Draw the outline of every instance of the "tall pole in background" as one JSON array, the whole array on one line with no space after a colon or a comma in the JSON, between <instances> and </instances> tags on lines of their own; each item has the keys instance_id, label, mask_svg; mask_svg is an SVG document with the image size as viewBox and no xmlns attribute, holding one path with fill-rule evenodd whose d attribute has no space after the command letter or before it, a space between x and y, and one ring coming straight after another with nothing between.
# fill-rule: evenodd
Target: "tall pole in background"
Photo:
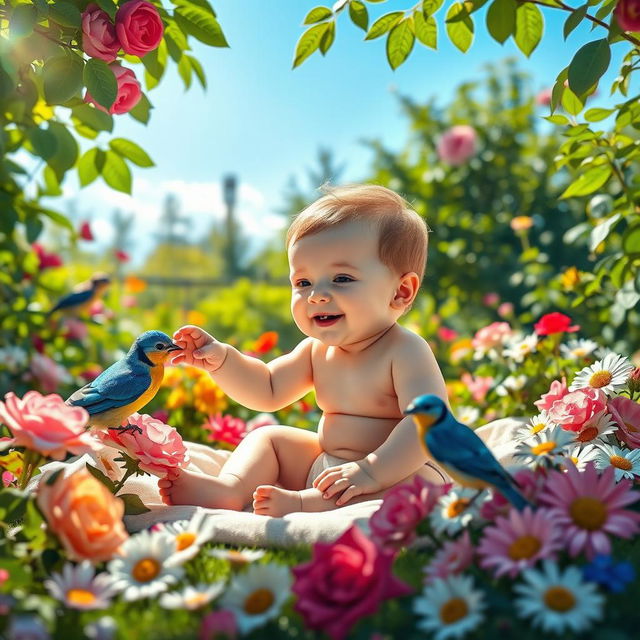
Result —
<instances>
[{"instance_id":1,"label":"tall pole in background","mask_svg":"<svg viewBox=\"0 0 640 640\"><path fill-rule=\"evenodd\" d=\"M226 261L226 275L229 282L233 281L239 274L238 264L235 216L235 209L237 198L237 180L235 176L231 174L223 177L223 197L226 207L226 253L225 257Z\"/></svg>"}]
</instances>

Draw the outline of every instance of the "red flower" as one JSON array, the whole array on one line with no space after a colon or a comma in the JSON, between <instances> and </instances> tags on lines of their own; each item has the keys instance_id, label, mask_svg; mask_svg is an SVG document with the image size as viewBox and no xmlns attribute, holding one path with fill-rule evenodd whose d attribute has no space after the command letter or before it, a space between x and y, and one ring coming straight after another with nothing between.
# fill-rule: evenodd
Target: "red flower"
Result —
<instances>
[{"instance_id":1,"label":"red flower","mask_svg":"<svg viewBox=\"0 0 640 640\"><path fill-rule=\"evenodd\" d=\"M411 588L394 577L391 572L394 555L381 549L356 526L352 526L332 544L315 543L312 561L292 568L295 580L292 590L298 597L295 608L303 617L308 627L324 631L335 640L344 639L358 620L375 612L383 600L410 594Z\"/></svg>"},{"instance_id":2,"label":"red flower","mask_svg":"<svg viewBox=\"0 0 640 640\"><path fill-rule=\"evenodd\" d=\"M129 254L121 250L115 250L114 255L118 261L122 263L127 262L131 259L130 258Z\"/></svg>"},{"instance_id":3,"label":"red flower","mask_svg":"<svg viewBox=\"0 0 640 640\"><path fill-rule=\"evenodd\" d=\"M88 221L84 221L80 227L79 234L82 239L88 241L93 241L94 237L89 223Z\"/></svg>"},{"instance_id":4,"label":"red flower","mask_svg":"<svg viewBox=\"0 0 640 640\"><path fill-rule=\"evenodd\" d=\"M619 0L615 8L615 15L621 30L635 32L640 31L640 0Z\"/></svg>"},{"instance_id":5,"label":"red flower","mask_svg":"<svg viewBox=\"0 0 640 640\"><path fill-rule=\"evenodd\" d=\"M48 268L57 267L62 266L63 262L61 258L56 254L47 252L43 246L39 243L32 243L32 249L36 252L39 262L38 269L42 271Z\"/></svg>"},{"instance_id":6,"label":"red flower","mask_svg":"<svg viewBox=\"0 0 640 640\"><path fill-rule=\"evenodd\" d=\"M224 415L218 413L214 416L209 416L208 420L202 426L205 430L210 431L209 439L220 442L225 442L234 446L238 445L247 433L246 423L241 419L228 414Z\"/></svg>"},{"instance_id":7,"label":"red flower","mask_svg":"<svg viewBox=\"0 0 640 640\"><path fill-rule=\"evenodd\" d=\"M253 348L255 354L260 355L264 354L270 351L277 345L278 339L278 333L274 331L269 331L260 335L256 341Z\"/></svg>"},{"instance_id":8,"label":"red flower","mask_svg":"<svg viewBox=\"0 0 640 640\"><path fill-rule=\"evenodd\" d=\"M570 326L572 321L570 317L558 312L554 312L545 315L534 325L534 329L540 336L562 333L569 333L577 331L581 328L579 325Z\"/></svg>"}]
</instances>

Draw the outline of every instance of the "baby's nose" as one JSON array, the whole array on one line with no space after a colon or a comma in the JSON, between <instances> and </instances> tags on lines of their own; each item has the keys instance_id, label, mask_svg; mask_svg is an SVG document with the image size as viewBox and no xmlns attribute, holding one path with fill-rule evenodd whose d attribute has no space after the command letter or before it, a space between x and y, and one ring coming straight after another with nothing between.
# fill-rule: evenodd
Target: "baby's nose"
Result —
<instances>
[{"instance_id":1,"label":"baby's nose","mask_svg":"<svg viewBox=\"0 0 640 640\"><path fill-rule=\"evenodd\" d=\"M326 291L320 290L313 290L310 294L308 299L310 303L317 303L328 302L330 298L330 294Z\"/></svg>"}]
</instances>

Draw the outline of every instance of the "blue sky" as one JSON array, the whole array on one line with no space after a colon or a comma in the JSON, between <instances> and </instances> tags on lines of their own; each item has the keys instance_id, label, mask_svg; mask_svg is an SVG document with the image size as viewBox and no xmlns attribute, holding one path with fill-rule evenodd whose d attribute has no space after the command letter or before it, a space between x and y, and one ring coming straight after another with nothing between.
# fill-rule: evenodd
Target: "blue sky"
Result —
<instances>
[{"instance_id":1,"label":"blue sky","mask_svg":"<svg viewBox=\"0 0 640 640\"><path fill-rule=\"evenodd\" d=\"M231 49L213 49L195 42L192 50L202 63L210 85L205 93L196 82L186 94L174 66L149 97L155 107L147 127L126 116L116 116L115 136L131 138L147 150L157 165L150 169L135 169L133 197L117 194L100 182L81 190L72 178L65 186L65 203L72 199L79 218L90 217L102 238L109 239L111 211L116 208L135 213L139 231L150 228L157 219L164 195L171 192L181 199L183 212L194 217L190 238L196 240L223 211L219 181L225 173L235 173L240 181L239 218L253 239L269 238L284 221L274 212L282 203L282 194L291 174L304 178L305 167L314 167L319 146L331 148L337 160L347 165L345 180L357 180L367 175L371 153L358 142L365 138L381 138L389 148L400 148L408 135L406 121L402 118L394 90L422 101L434 95L444 106L459 83L483 76L482 65L512 55L518 57L520 68L531 74L534 92L550 85L581 44L605 35L599 27L592 35L586 25L573 33L565 44L561 29L568 13L544 8L545 36L529 60L520 54L510 39L503 47L486 35L483 9L471 50L464 55L449 43L442 25L444 8L439 11L439 47L436 52L417 44L407 62L394 72L385 60L384 38L364 43L364 32L352 25L345 12L339 16L336 42L324 59L316 53L297 69L291 70L293 53L306 12L319 3L300 0L218 0L213 3ZM597 105L607 105L609 88L625 44L614 47L614 61L600 89ZM412 7L411 1L394 0L369 6L370 21L389 11ZM143 243L138 253L141 257L148 246ZM106 147L108 137L97 139Z\"/></svg>"}]
</instances>

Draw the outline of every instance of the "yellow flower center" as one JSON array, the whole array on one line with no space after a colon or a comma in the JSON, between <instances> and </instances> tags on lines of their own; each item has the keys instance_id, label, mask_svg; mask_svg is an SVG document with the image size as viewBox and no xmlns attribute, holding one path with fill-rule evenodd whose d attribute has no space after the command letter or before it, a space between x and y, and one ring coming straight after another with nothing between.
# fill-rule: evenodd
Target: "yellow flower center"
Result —
<instances>
[{"instance_id":1,"label":"yellow flower center","mask_svg":"<svg viewBox=\"0 0 640 640\"><path fill-rule=\"evenodd\" d=\"M192 545L196 539L196 536L193 532L185 531L180 533L176 537L176 547L178 551L184 550Z\"/></svg>"},{"instance_id":2,"label":"yellow flower center","mask_svg":"<svg viewBox=\"0 0 640 640\"><path fill-rule=\"evenodd\" d=\"M515 540L510 546L508 552L509 557L515 560L527 559L533 557L539 550L541 546L539 539L533 536L525 535Z\"/></svg>"},{"instance_id":3,"label":"yellow flower center","mask_svg":"<svg viewBox=\"0 0 640 640\"><path fill-rule=\"evenodd\" d=\"M575 524L580 527L589 531L599 530L605 522L607 518L607 511L603 503L599 500L592 497L585 496L575 499L570 505L569 512Z\"/></svg>"},{"instance_id":4,"label":"yellow flower center","mask_svg":"<svg viewBox=\"0 0 640 640\"><path fill-rule=\"evenodd\" d=\"M66 594L66 598L70 605L88 606L96 601L96 597L94 593L88 590L75 588L77 589L70 589Z\"/></svg>"},{"instance_id":5,"label":"yellow flower center","mask_svg":"<svg viewBox=\"0 0 640 640\"><path fill-rule=\"evenodd\" d=\"M534 424L532 424L530 429L531 433L532 434L536 434L542 430L545 426L545 424L541 422Z\"/></svg>"},{"instance_id":6,"label":"yellow flower center","mask_svg":"<svg viewBox=\"0 0 640 640\"><path fill-rule=\"evenodd\" d=\"M556 447L556 442L552 441L547 441L549 442L544 442L532 447L531 452L535 455L545 455L551 451Z\"/></svg>"},{"instance_id":7,"label":"yellow flower center","mask_svg":"<svg viewBox=\"0 0 640 640\"><path fill-rule=\"evenodd\" d=\"M627 471L632 469L632 465L631 461L622 456L614 455L610 457L610 461L611 465L617 468Z\"/></svg>"},{"instance_id":8,"label":"yellow flower center","mask_svg":"<svg viewBox=\"0 0 640 640\"><path fill-rule=\"evenodd\" d=\"M573 355L577 357L582 357L586 355L586 350L583 348L575 348L573 351Z\"/></svg>"},{"instance_id":9,"label":"yellow flower center","mask_svg":"<svg viewBox=\"0 0 640 640\"><path fill-rule=\"evenodd\" d=\"M612 381L612 375L609 371L603 370L595 373L591 376L589 383L591 387L595 388L599 388L603 387L607 385Z\"/></svg>"},{"instance_id":10,"label":"yellow flower center","mask_svg":"<svg viewBox=\"0 0 640 640\"><path fill-rule=\"evenodd\" d=\"M161 565L155 558L144 558L135 564L132 570L133 577L139 582L148 582L152 580L160 573Z\"/></svg>"},{"instance_id":11,"label":"yellow flower center","mask_svg":"<svg viewBox=\"0 0 640 640\"><path fill-rule=\"evenodd\" d=\"M591 441L596 438L599 434L597 427L587 427L581 431L578 435L576 439L581 442L587 442Z\"/></svg>"},{"instance_id":12,"label":"yellow flower center","mask_svg":"<svg viewBox=\"0 0 640 640\"><path fill-rule=\"evenodd\" d=\"M552 610L560 612L565 612L573 609L576 603L576 600L572 592L561 586L552 586L544 593L544 603Z\"/></svg>"},{"instance_id":13,"label":"yellow flower center","mask_svg":"<svg viewBox=\"0 0 640 640\"><path fill-rule=\"evenodd\" d=\"M244 605L244 609L246 613L256 615L263 613L273 605L275 599L271 590L265 588L261 588L252 592L245 600Z\"/></svg>"},{"instance_id":14,"label":"yellow flower center","mask_svg":"<svg viewBox=\"0 0 640 640\"><path fill-rule=\"evenodd\" d=\"M461 598L453 598L444 603L440 609L440 618L444 624L451 624L467 616L469 609L466 601Z\"/></svg>"},{"instance_id":15,"label":"yellow flower center","mask_svg":"<svg viewBox=\"0 0 640 640\"><path fill-rule=\"evenodd\" d=\"M454 518L460 515L468 506L470 502L470 499L464 498L460 498L450 503L447 508L446 513L447 518Z\"/></svg>"},{"instance_id":16,"label":"yellow flower center","mask_svg":"<svg viewBox=\"0 0 640 640\"><path fill-rule=\"evenodd\" d=\"M208 597L204 594L199 593L185 599L184 603L187 609L194 609L204 605L208 602Z\"/></svg>"}]
</instances>

